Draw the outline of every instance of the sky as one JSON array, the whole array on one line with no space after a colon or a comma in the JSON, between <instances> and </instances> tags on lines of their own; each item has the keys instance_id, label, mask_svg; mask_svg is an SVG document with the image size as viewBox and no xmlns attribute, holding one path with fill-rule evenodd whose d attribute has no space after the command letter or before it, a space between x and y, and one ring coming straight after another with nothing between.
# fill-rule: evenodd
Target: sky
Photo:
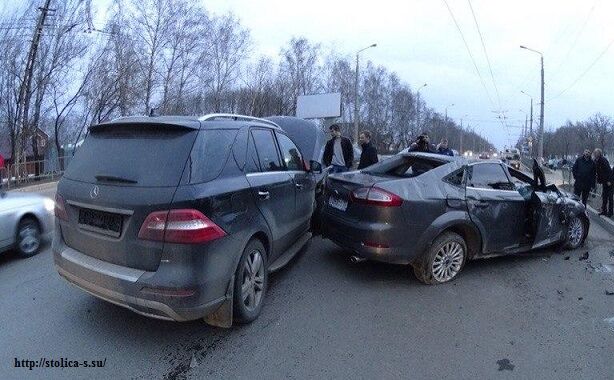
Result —
<instances>
[{"instance_id":1,"label":"sky","mask_svg":"<svg viewBox=\"0 0 614 380\"><path fill-rule=\"evenodd\" d=\"M598 111L614 117L614 77L608 69L614 66L614 0L543 0L539 1L465 0L446 0L461 32L457 28L444 0L368 1L334 1L314 0L298 2L275 0L205 0L204 5L211 12L220 14L232 10L251 31L257 52L278 58L280 48L293 37L304 37L321 44L324 51L331 49L353 57L356 51L373 43L378 45L361 53L361 61L368 60L394 71L414 89L428 83L419 93L429 106L444 114L447 106L449 117L472 127L500 148L514 143L522 131L526 114L530 112L530 98L522 94L521 89L534 98L534 128L539 125L540 79L540 55L518 48L521 44L543 53L545 66L545 130L555 130L567 120L576 121L585 119ZM471 10L472 6L490 62L489 67ZM503 127L498 117L503 110L509 128ZM478 69L480 77L461 36L462 32Z\"/></svg>"},{"instance_id":2,"label":"sky","mask_svg":"<svg viewBox=\"0 0 614 380\"><path fill-rule=\"evenodd\" d=\"M614 1L608 0L471 0L339 1L311 0L302 2L274 0L199 0L209 12L217 14L233 12L251 32L255 55L264 54L278 60L280 49L293 37L303 37L320 44L324 53L332 50L353 58L356 51L373 43L378 45L361 53L361 63L368 59L393 71L414 89L428 83L419 93L429 106L443 114L448 110L448 116L480 133L499 148L514 144L521 133L525 118L530 110L530 98L520 92L524 91L534 98L534 129L539 126L540 78L540 55L518 47L522 45L543 52L545 65L545 130L554 130L566 122L583 120L598 112L614 116L614 77L608 69L614 66ZM103 27L105 11L112 0L92 0L93 9L98 10L95 22L97 27ZM504 127L497 117L506 116L508 128ZM482 37L478 32L471 8L474 12Z\"/></svg>"}]
</instances>

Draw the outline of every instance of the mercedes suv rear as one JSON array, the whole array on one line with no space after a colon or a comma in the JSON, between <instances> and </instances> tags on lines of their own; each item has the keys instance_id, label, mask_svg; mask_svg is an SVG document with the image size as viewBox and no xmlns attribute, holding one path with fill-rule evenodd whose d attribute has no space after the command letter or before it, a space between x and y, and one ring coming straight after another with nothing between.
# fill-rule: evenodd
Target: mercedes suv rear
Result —
<instances>
[{"instance_id":1,"label":"mercedes suv rear","mask_svg":"<svg viewBox=\"0 0 614 380\"><path fill-rule=\"evenodd\" d=\"M53 245L54 261L60 275L83 290L105 300L151 317L181 321L204 317L209 324L229 327L232 322L250 322L259 315L266 292L268 272L282 267L310 238L309 227L314 205L315 181L296 146L274 122L235 115L209 115L199 119L183 117L131 117L93 126L58 185L56 200L56 227ZM310 168L322 170L316 162Z\"/></svg>"}]
</instances>

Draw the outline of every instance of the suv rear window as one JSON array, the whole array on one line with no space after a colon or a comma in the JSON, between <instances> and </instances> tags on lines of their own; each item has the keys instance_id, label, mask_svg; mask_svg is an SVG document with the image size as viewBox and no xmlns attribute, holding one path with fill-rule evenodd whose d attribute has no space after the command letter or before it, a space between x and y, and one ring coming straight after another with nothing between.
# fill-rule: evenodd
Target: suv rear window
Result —
<instances>
[{"instance_id":1,"label":"suv rear window","mask_svg":"<svg viewBox=\"0 0 614 380\"><path fill-rule=\"evenodd\" d=\"M391 176L393 177L406 178L416 177L444 164L449 163L446 161L441 161L434 159L430 159L422 157L418 157L398 155L398 156L385 160L368 168L368 170L362 170L366 173Z\"/></svg>"},{"instance_id":2,"label":"suv rear window","mask_svg":"<svg viewBox=\"0 0 614 380\"><path fill-rule=\"evenodd\" d=\"M96 177L119 178L128 180L117 184L141 187L156 187L177 186L181 177L184 167L198 131L184 128L153 125L133 124L129 125L116 125L92 130L76 153L64 175L68 179L92 183L99 182Z\"/></svg>"},{"instance_id":3,"label":"suv rear window","mask_svg":"<svg viewBox=\"0 0 614 380\"><path fill-rule=\"evenodd\" d=\"M227 161L237 134L237 129L211 129L209 130L201 130L199 133L189 158L188 163L187 172L190 183L194 184L208 182L218 177Z\"/></svg>"}]
</instances>

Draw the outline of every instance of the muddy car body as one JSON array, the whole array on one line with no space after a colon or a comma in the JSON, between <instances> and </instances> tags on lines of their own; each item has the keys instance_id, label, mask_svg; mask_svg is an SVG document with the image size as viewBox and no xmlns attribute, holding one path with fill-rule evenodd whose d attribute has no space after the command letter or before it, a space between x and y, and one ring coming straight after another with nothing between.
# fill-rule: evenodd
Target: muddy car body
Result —
<instances>
[{"instance_id":1,"label":"muddy car body","mask_svg":"<svg viewBox=\"0 0 614 380\"><path fill-rule=\"evenodd\" d=\"M467 260L524 252L554 244L568 244L572 249L582 244L588 232L589 222L584 205L551 185L547 186L497 160L475 160L424 153L404 153L364 170L328 176L322 222L323 236L354 253L357 258L400 264L411 264L418 278L425 283L437 283L449 281L458 274Z\"/></svg>"},{"instance_id":2,"label":"muddy car body","mask_svg":"<svg viewBox=\"0 0 614 380\"><path fill-rule=\"evenodd\" d=\"M90 132L59 184L56 199L56 225L53 247L55 267L66 280L97 297L150 317L180 321L204 318L210 324L229 328L233 320L244 323L254 320L260 312L266 292L268 273L283 267L310 240L310 222L313 212L316 173L306 169L300 150L275 122L238 115L208 115L201 118L179 117L143 117L125 118L91 127Z\"/></svg>"}]
</instances>

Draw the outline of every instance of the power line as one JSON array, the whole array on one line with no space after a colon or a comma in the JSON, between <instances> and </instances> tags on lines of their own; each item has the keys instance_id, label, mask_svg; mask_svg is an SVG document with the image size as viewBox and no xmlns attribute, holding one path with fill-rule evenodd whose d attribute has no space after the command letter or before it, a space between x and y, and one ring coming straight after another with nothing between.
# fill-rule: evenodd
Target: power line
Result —
<instances>
[{"instance_id":1,"label":"power line","mask_svg":"<svg viewBox=\"0 0 614 380\"><path fill-rule=\"evenodd\" d=\"M473 19L475 23L480 39L484 54L488 65L491 78L495 91L497 98L499 109L499 114L502 115L502 109L501 100L499 92L494 76L491 63L487 51L482 33L476 16L474 10L472 6L471 0L467 0L470 9L472 14ZM506 132L507 132L509 136L509 129L505 120L501 120L502 125L506 128Z\"/></svg>"},{"instance_id":2,"label":"power line","mask_svg":"<svg viewBox=\"0 0 614 380\"><path fill-rule=\"evenodd\" d=\"M481 31L473 8L470 0L467 0L478 32L481 42L484 54L486 58L489 69L490 74L497 97L499 106L499 110L501 110L501 101L497 85L494 76L490 60L488 55L483 36Z\"/></svg>"},{"instance_id":3,"label":"power line","mask_svg":"<svg viewBox=\"0 0 614 380\"><path fill-rule=\"evenodd\" d=\"M446 6L461 37L475 69L481 83L485 90L492 107L494 108L494 104L486 86L482 76L477 65L469 47L460 27L447 1L448 0L443 0Z\"/></svg>"},{"instance_id":4,"label":"power line","mask_svg":"<svg viewBox=\"0 0 614 380\"><path fill-rule=\"evenodd\" d=\"M466 49L469 55L474 67L487 96L490 103L493 108L496 108L488 90L478 67L475 60L462 31L459 24L456 19L456 18L447 1L448 0L443 0L444 4L445 4L452 19L460 35Z\"/></svg>"},{"instance_id":5,"label":"power line","mask_svg":"<svg viewBox=\"0 0 614 380\"><path fill-rule=\"evenodd\" d=\"M550 101L559 97L578 83L594 66L607 52L614 43L614 39L612 39L606 47L592 62L579 77L578 77L567 87L556 95L548 99L548 101Z\"/></svg>"},{"instance_id":6,"label":"power line","mask_svg":"<svg viewBox=\"0 0 614 380\"><path fill-rule=\"evenodd\" d=\"M581 35L589 21L597 4L599 0L595 0L592 6L584 20L583 24L578 31L573 41L560 63L555 70L552 77L556 77L560 71L561 68L566 61L567 58L577 43Z\"/></svg>"}]
</instances>

